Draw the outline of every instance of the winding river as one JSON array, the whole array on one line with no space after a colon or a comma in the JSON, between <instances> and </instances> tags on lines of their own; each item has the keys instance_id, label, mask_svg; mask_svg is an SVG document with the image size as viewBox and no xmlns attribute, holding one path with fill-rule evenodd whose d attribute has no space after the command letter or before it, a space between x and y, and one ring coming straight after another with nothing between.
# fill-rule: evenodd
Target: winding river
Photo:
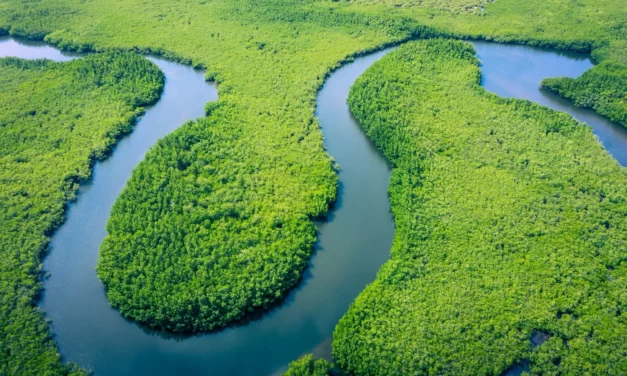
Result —
<instances>
[{"instance_id":1,"label":"winding river","mask_svg":"<svg viewBox=\"0 0 627 376\"><path fill-rule=\"evenodd\" d=\"M307 352L329 358L332 329L360 291L373 280L379 267L388 259L394 228L387 197L390 168L350 115L346 102L350 86L371 64L392 49L387 49L357 59L334 72L319 92L316 113L321 123L328 152L341 165L338 201L326 221L318 223L319 237L317 248L302 281L281 306L248 325L230 328L218 333L193 336L178 336L149 330L123 318L108 305L102 285L96 277L95 266L110 209L132 171L151 145L186 121L203 115L204 104L217 98L216 88L204 82L202 71L154 57L150 57L166 74L166 84L162 97L139 121L133 133L119 142L110 158L96 164L92 180L80 188L77 201L68 206L66 221L51 238L51 251L44 261L44 268L51 275L46 281L41 306L50 318L59 348L65 359L92 370L98 375L160 375L183 374L248 375L278 374L286 368L288 362ZM627 164L627 131L590 111L575 108L559 98L538 89L539 79L560 75L577 76L592 65L586 56L559 53L526 47L476 42L475 46L482 61L486 89L504 96L523 97L569 113L591 125L602 142L621 164ZM16 41L9 38L0 38L0 56L16 56L26 58L47 58L60 61L76 58L41 43Z\"/></svg>"}]
</instances>

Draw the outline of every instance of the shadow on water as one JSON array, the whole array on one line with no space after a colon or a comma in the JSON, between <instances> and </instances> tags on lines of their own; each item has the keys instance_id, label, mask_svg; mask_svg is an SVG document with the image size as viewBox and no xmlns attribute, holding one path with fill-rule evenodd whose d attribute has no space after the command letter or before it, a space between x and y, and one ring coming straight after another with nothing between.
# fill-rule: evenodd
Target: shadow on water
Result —
<instances>
[{"instance_id":1,"label":"shadow on water","mask_svg":"<svg viewBox=\"0 0 627 376\"><path fill-rule=\"evenodd\" d=\"M527 374L531 371L530 367L529 362L530 361L524 360L519 363L513 366L504 372L501 376L520 376L527 372Z\"/></svg>"},{"instance_id":2,"label":"shadow on water","mask_svg":"<svg viewBox=\"0 0 627 376\"><path fill-rule=\"evenodd\" d=\"M84 56L86 54L66 51L61 51L43 42L21 39L17 39L7 36L0 36L0 57L6 57L10 56L19 57L25 59L39 59L43 58L58 61L67 61Z\"/></svg>"},{"instance_id":3,"label":"shadow on water","mask_svg":"<svg viewBox=\"0 0 627 376\"><path fill-rule=\"evenodd\" d=\"M520 376L526 373L530 373L531 369L529 360L525 359L517 363L502 373L501 376ZM531 334L530 340L532 348L536 348L541 345L548 340L551 336L549 333L541 331L536 330Z\"/></svg>"}]
</instances>

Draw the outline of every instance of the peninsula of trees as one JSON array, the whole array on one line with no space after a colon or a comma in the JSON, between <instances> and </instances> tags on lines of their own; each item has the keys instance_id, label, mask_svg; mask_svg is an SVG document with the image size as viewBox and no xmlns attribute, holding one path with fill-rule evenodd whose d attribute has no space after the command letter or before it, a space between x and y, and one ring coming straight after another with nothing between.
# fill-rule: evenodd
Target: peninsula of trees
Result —
<instances>
[{"instance_id":1,"label":"peninsula of trees","mask_svg":"<svg viewBox=\"0 0 627 376\"><path fill-rule=\"evenodd\" d=\"M488 375L501 374L517 363L528 361L532 374L621 374L627 370L627 359L625 310L627 279L625 248L627 240L627 173L600 145L589 127L566 115L524 100L498 98L480 87L480 69L472 46L466 42L436 39L405 44L375 63L352 87L349 99L351 111L394 167L389 190L396 227L391 259L380 270L376 280L363 291L335 329L333 351L338 364L351 374L368 375L391 374L461 374ZM531 338L540 334L548 340L535 346Z\"/></svg>"},{"instance_id":2,"label":"peninsula of trees","mask_svg":"<svg viewBox=\"0 0 627 376\"><path fill-rule=\"evenodd\" d=\"M157 0L0 0L0 34L43 40L64 49L99 52L124 50L160 55L207 70L207 78L217 81L220 99L207 107L207 117L187 124L158 143L137 168L113 210L97 270L112 302L124 315L154 327L175 331L215 330L277 303L299 279L316 241L313 220L325 215L336 196L337 177L315 116L315 96L330 71L356 55L406 41L438 37L483 39L592 53L600 64L579 79L546 81L545 86L620 122L624 119L624 77L627 7L617 0L341 0L211 0L189 1ZM353 90L350 106L366 130L396 169L390 190L397 228L392 258L356 302L336 330L335 352L340 366L354 373L459 373L463 364L477 373L494 374L523 359L532 359L532 372L554 374L582 370L591 374L625 373L625 172L604 151L587 127L567 116L523 101L502 100L478 87L479 68L472 48L458 41L429 40L410 44L372 68ZM67 373L49 333L49 326L33 305L40 287L41 254L51 232L63 219L63 207L89 172L92 160L104 156L117 137L130 130L139 107L156 99L164 79L153 64L132 54L108 53L65 64L3 60L0 69L0 123L3 190L0 199L0 374ZM528 338L536 331L550 334L549 340L533 350Z\"/></svg>"}]
</instances>

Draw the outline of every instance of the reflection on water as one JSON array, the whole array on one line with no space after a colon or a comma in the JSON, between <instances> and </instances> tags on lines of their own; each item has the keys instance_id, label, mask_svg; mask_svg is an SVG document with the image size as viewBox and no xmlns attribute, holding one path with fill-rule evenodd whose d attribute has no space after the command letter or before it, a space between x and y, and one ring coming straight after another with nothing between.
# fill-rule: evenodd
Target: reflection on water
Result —
<instances>
[{"instance_id":1,"label":"reflection on water","mask_svg":"<svg viewBox=\"0 0 627 376\"><path fill-rule=\"evenodd\" d=\"M67 52L63 52L42 42L23 40L16 40L7 36L0 36L0 57L6 57L10 56L19 57L25 59L39 59L44 58L56 61L68 61L85 54Z\"/></svg>"}]
</instances>

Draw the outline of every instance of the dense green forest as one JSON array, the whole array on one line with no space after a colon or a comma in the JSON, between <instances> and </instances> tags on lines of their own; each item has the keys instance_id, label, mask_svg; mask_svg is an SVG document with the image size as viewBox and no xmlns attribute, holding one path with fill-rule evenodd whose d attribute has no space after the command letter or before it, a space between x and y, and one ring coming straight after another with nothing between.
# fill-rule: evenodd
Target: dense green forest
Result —
<instances>
[{"instance_id":1,"label":"dense green forest","mask_svg":"<svg viewBox=\"0 0 627 376\"><path fill-rule=\"evenodd\" d=\"M106 53L64 63L56 63L45 60L26 61L14 58L0 58L0 179L2 188L0 192L0 375L73 373L73 368L62 366L47 324L34 304L41 290L41 256L53 231L63 221L65 204L73 198L80 182L89 178L93 161L105 156L118 137L130 131L134 120L142 111L141 106L155 101L163 88L164 78L157 66L142 57L128 53Z\"/></svg>"},{"instance_id":2,"label":"dense green forest","mask_svg":"<svg viewBox=\"0 0 627 376\"><path fill-rule=\"evenodd\" d=\"M326 215L329 206L335 199L337 180L330 158L325 154L318 123L313 116L313 97L318 85L292 84L305 78L320 82L326 73L316 64L296 70L301 64L291 64L296 54L305 60L313 58L297 51L298 45L291 46L288 51L273 50L271 38L266 42L253 42L249 54L260 57L258 66L241 75L241 84L250 85L250 78L257 73L270 74L261 70L267 59L277 64L289 59L286 69L271 82L273 86L262 85L246 88L246 95L241 95L220 75L215 75L221 95L218 103L207 106L209 117L187 124L158 142L139 165L113 208L107 228L109 234L102 245L97 273L106 286L109 300L124 315L153 327L175 331L211 331L272 305L297 283L308 261L316 239L312 218ZM327 23L337 23L336 28L349 33L351 16L337 19L321 19L322 26L306 26L323 34ZM290 41L298 31L284 37ZM277 57L264 58L267 53Z\"/></svg>"},{"instance_id":3,"label":"dense green forest","mask_svg":"<svg viewBox=\"0 0 627 376\"><path fill-rule=\"evenodd\" d=\"M287 371L282 376L328 376L331 366L328 362L323 359L316 359L310 354L308 354L295 361L291 362Z\"/></svg>"},{"instance_id":4,"label":"dense green forest","mask_svg":"<svg viewBox=\"0 0 627 376\"><path fill-rule=\"evenodd\" d=\"M123 49L160 54L207 70L209 78L218 82L220 100L208 108L208 118L186 125L158 143L138 167L114 209L98 270L109 289L109 298L126 315L150 324L174 330L205 330L218 327L279 299L297 280L309 256L316 234L310 219L325 214L335 197L337 181L330 158L324 151L321 132L314 114L315 95L329 71L351 56L409 39L446 35L461 38L481 38L595 52L604 61L617 61L620 54L615 46L627 39L624 23L627 10L616 0L531 0L527 1L437 0L422 1L240 0L215 1L129 0L0 0L0 33L46 40L64 49L95 50ZM16 350L5 357L8 367L17 368L26 351ZM129 253L137 251L139 257L130 259ZM48 328L40 318L35 324ZM175 286L169 295L167 286Z\"/></svg>"},{"instance_id":5,"label":"dense green forest","mask_svg":"<svg viewBox=\"0 0 627 376\"><path fill-rule=\"evenodd\" d=\"M457 41L436 39L406 44L374 64L352 87L349 99L351 111L394 167L389 190L396 227L391 259L381 268L375 281L364 290L335 329L333 353L340 367L354 374L452 374L495 375L524 360L529 360L532 373L545 375L570 374L618 375L627 372L627 295L627 268L625 246L627 239L627 171L618 165L599 144L589 127L565 115L523 100L502 99L480 88L480 69L472 45ZM540 333L549 339L535 348L530 338Z\"/></svg>"},{"instance_id":6,"label":"dense green forest","mask_svg":"<svg viewBox=\"0 0 627 376\"><path fill-rule=\"evenodd\" d=\"M241 318L256 308L265 307L279 298L296 283L308 260L315 238L315 227L308 217L322 215L334 197L335 177L326 159L310 161L306 170L296 162L308 157L290 149L299 147L312 148L311 156L322 145L301 133L302 141L286 148L290 153L281 159L271 155L262 141L253 149L243 127L218 121L219 115L188 124L158 142L135 169L132 177L114 206L107 227L109 234L103 243L98 266L98 275L108 288L107 295L113 305L120 308L122 314L151 326L176 331L210 330ZM230 111L227 105L214 109L214 113ZM284 139L275 141L288 143L293 136L287 134ZM308 189L291 188L306 183ZM309 173L309 179L301 182L298 178L304 178Z\"/></svg>"},{"instance_id":7,"label":"dense green forest","mask_svg":"<svg viewBox=\"0 0 627 376\"><path fill-rule=\"evenodd\" d=\"M604 61L577 78L553 78L543 80L542 86L564 97L573 101L576 106L590 108L627 128L627 64L611 61Z\"/></svg>"},{"instance_id":8,"label":"dense green forest","mask_svg":"<svg viewBox=\"0 0 627 376\"><path fill-rule=\"evenodd\" d=\"M612 120L624 125L627 117L627 25L627 8L623 1L609 0L553 0L549 1L483 0L353 0L352 2L365 6L371 12L395 12L457 37L493 40L499 42L513 42L592 53L594 60L601 63L578 79L563 78L546 81L546 87L584 107L589 107Z\"/></svg>"}]
</instances>

